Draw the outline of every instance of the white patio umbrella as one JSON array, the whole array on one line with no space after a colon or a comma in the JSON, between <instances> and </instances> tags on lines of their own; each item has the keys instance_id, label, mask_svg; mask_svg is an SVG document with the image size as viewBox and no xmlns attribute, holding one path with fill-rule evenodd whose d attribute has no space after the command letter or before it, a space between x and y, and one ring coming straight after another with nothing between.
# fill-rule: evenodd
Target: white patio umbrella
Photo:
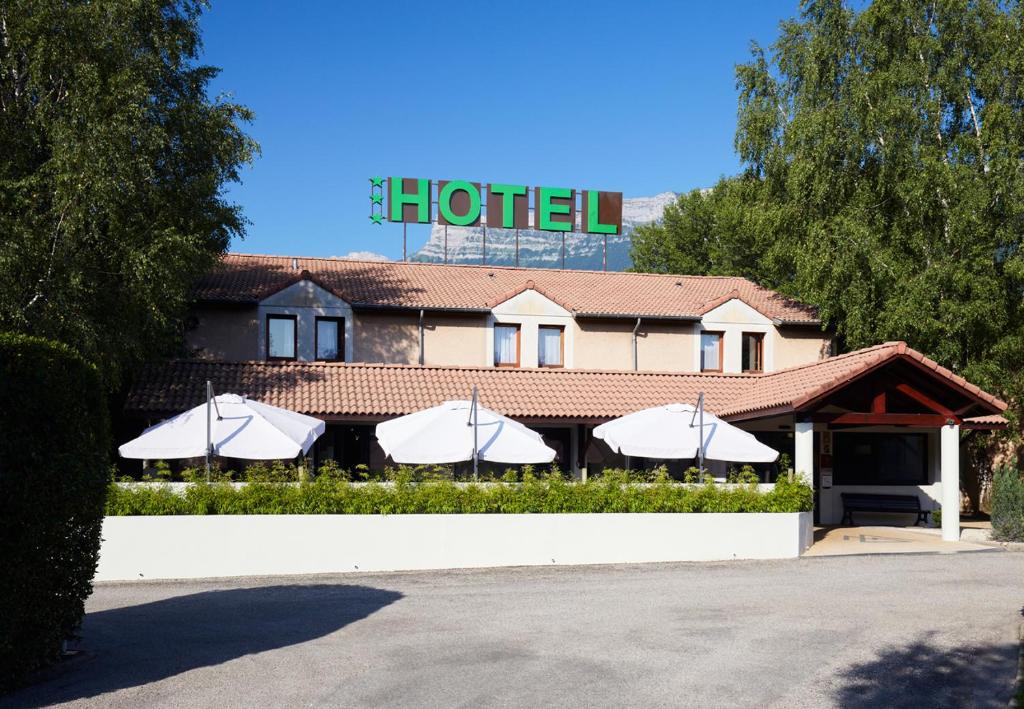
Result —
<instances>
[{"instance_id":1,"label":"white patio umbrella","mask_svg":"<svg viewBox=\"0 0 1024 709\"><path fill-rule=\"evenodd\" d=\"M597 426L593 432L594 436L605 441L613 451L632 456L662 459L690 459L700 457L702 469L704 458L733 462L773 462L780 453L760 442L750 433L736 427L703 410L701 397L698 408L688 404L671 404L638 411ZM699 433L703 427L704 433L703 442Z\"/></svg>"},{"instance_id":2,"label":"white patio umbrella","mask_svg":"<svg viewBox=\"0 0 1024 709\"><path fill-rule=\"evenodd\" d=\"M232 394L212 395L212 387L207 383L208 401L203 404L148 428L139 437L120 446L118 450L122 457L136 459L175 459L207 456L207 467L211 455L235 458L261 460L289 459L305 453L325 430L325 423L318 419Z\"/></svg>"},{"instance_id":3,"label":"white patio umbrella","mask_svg":"<svg viewBox=\"0 0 1024 709\"><path fill-rule=\"evenodd\" d=\"M376 428L376 437L382 448L397 464L443 464L473 460L475 475L478 460L514 464L538 464L549 463L555 458L555 451L543 443L541 435L519 423L477 404L475 387L472 400L459 400L447 401L440 405L378 424Z\"/></svg>"}]
</instances>

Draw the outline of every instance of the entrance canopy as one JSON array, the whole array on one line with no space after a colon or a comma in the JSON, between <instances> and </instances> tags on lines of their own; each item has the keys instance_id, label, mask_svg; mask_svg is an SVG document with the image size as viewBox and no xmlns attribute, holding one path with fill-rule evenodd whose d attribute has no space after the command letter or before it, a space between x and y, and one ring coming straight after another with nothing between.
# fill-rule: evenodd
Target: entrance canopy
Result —
<instances>
[{"instance_id":1,"label":"entrance canopy","mask_svg":"<svg viewBox=\"0 0 1024 709\"><path fill-rule=\"evenodd\" d=\"M767 415L792 414L799 420L825 424L830 428L876 426L939 428L945 425L956 425L966 428L991 428L1006 424L999 415L1008 407L1005 403L900 342L826 359L814 364L785 370L763 377L767 386L741 402L726 418L735 421L763 418Z\"/></svg>"}]
</instances>

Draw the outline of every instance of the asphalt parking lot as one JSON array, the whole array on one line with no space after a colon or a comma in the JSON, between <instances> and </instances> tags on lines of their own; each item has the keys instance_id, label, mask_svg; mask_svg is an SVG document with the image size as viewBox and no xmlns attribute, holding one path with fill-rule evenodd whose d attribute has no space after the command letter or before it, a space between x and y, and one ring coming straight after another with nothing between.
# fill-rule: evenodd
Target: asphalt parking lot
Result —
<instances>
[{"instance_id":1,"label":"asphalt parking lot","mask_svg":"<svg viewBox=\"0 0 1024 709\"><path fill-rule=\"evenodd\" d=\"M679 706L1006 707L1016 672L1024 595L1024 553L991 551L943 555L850 556L789 561L594 567L564 567L195 582L101 584L88 603L79 656L46 674L38 683L0 701L5 706L49 705L159 707L313 706Z\"/></svg>"}]
</instances>

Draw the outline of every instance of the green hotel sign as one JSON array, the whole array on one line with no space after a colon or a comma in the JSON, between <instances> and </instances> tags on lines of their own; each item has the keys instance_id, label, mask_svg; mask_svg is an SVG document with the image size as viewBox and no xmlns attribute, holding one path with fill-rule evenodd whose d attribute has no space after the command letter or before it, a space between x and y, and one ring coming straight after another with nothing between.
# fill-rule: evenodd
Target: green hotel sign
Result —
<instances>
[{"instance_id":1,"label":"green hotel sign","mask_svg":"<svg viewBox=\"0 0 1024 709\"><path fill-rule=\"evenodd\" d=\"M371 221L380 224L385 217L392 222L415 223L434 223L456 226L477 226L481 224L491 228L514 229L532 229L556 232L580 231L591 234L615 235L621 233L622 219L622 193L554 187L529 187L525 185L498 183L483 184L461 180L433 180L390 176L386 181L382 178L371 178ZM387 205L382 204L386 195Z\"/></svg>"}]
</instances>

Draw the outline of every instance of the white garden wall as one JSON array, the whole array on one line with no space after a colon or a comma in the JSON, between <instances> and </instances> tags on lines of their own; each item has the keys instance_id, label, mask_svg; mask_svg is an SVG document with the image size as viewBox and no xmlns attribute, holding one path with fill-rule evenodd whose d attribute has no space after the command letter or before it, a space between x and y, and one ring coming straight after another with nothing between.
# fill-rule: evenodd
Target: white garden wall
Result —
<instances>
[{"instance_id":1,"label":"white garden wall","mask_svg":"<svg viewBox=\"0 0 1024 709\"><path fill-rule=\"evenodd\" d=\"M103 538L96 580L103 581L519 566L794 558L810 545L813 534L811 512L800 513L580 514L337 515L263 515L106 517L103 527Z\"/></svg>"}]
</instances>

